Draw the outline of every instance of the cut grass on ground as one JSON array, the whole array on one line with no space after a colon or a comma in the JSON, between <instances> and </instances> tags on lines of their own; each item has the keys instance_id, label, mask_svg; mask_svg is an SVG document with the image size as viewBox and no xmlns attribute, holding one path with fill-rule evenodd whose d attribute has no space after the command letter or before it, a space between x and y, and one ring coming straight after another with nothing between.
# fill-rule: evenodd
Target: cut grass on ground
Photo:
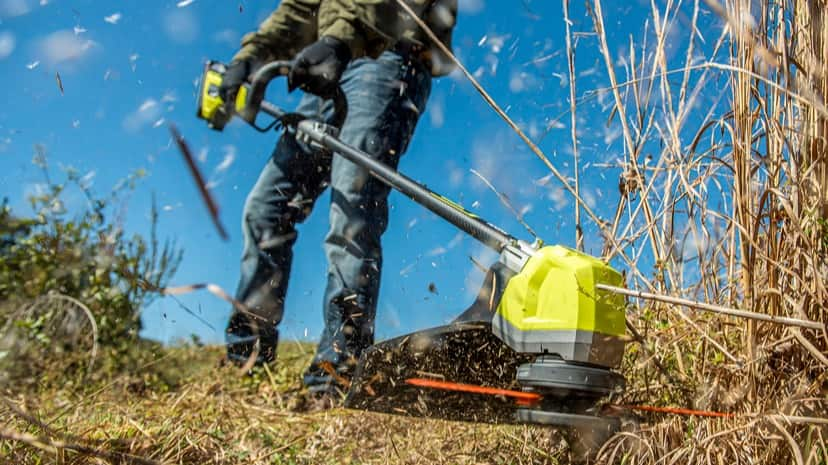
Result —
<instances>
[{"instance_id":1,"label":"cut grass on ground","mask_svg":"<svg viewBox=\"0 0 828 465\"><path fill-rule=\"evenodd\" d=\"M503 464L509 463L556 464L568 448L551 429L516 426L498 426L426 420L338 409L308 413L292 411L301 391L300 374L312 356L312 346L289 342L281 346L278 361L271 369L256 371L253 376L241 376L236 368L222 365L222 348L195 347L162 349L143 369L81 387L47 383L24 391L7 389L0 416L4 435L17 434L16 440L0 440L0 455L5 463L35 464L48 463L106 463L102 455L115 454L109 461L128 463L142 463L134 457L161 463L236 464L410 464L414 463ZM85 447L87 453L77 452Z\"/></svg>"}]
</instances>

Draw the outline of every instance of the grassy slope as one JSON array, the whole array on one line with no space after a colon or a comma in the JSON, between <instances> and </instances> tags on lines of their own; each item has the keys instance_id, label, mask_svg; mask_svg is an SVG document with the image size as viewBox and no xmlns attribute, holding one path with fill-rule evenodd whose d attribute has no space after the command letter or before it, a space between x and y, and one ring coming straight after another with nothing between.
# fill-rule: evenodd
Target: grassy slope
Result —
<instances>
[{"instance_id":1,"label":"grassy slope","mask_svg":"<svg viewBox=\"0 0 828 465\"><path fill-rule=\"evenodd\" d=\"M23 433L46 438L39 447L31 445L32 438L22 441L0 441L0 456L13 463L101 463L101 459L62 450L55 451L48 444L57 440L88 446L99 451L122 452L164 463L233 464L369 463L386 464L433 463L552 463L567 452L565 446L552 430L528 427L480 425L398 417L339 409L309 413L293 412L300 388L299 375L309 359L312 347L287 342L281 349L278 364L271 370L257 372L253 377L242 377L234 367L220 366L221 350L216 348L161 349L142 369L77 388L65 383L46 383L25 392L5 393L12 405L0 406L0 420L5 433ZM11 410L15 406L50 426L52 432Z\"/></svg>"}]
</instances>

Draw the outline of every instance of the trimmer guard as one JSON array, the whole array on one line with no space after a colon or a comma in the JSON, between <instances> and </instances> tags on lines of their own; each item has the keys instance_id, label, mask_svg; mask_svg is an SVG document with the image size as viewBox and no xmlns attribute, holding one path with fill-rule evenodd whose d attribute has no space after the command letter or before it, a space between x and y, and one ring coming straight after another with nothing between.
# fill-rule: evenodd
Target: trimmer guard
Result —
<instances>
[{"instance_id":1,"label":"trimmer guard","mask_svg":"<svg viewBox=\"0 0 828 465\"><path fill-rule=\"evenodd\" d=\"M412 378L431 378L460 383L507 389L519 389L515 375L519 365L534 358L530 355L521 355L512 350L493 334L490 322L507 283L515 273L497 262L487 273L475 302L451 324L417 332L378 343L362 352L346 401L345 407L387 413L454 420L496 423L510 423L516 421L514 400L464 393L433 390L407 385L404 380Z\"/></svg>"},{"instance_id":2,"label":"trimmer guard","mask_svg":"<svg viewBox=\"0 0 828 465\"><path fill-rule=\"evenodd\" d=\"M406 380L412 378L430 378L466 384L507 389L519 389L515 376L518 366L533 359L531 355L519 355L500 341L493 333L488 322L458 323L426 330L381 342L363 352L345 402L345 407L378 412L465 421L493 423L515 423L517 404L514 400L477 394L425 389L405 384Z\"/></svg>"},{"instance_id":3,"label":"trimmer guard","mask_svg":"<svg viewBox=\"0 0 828 465\"><path fill-rule=\"evenodd\" d=\"M505 287L514 273L499 263L489 270L476 301L451 324L417 332L378 343L362 352L345 403L345 407L377 412L438 419L505 424L528 423L574 428L593 436L606 434L619 426L616 419L598 416L594 409L597 400L623 384L623 378L602 367L567 362L559 358L515 351L493 332L491 321ZM504 396L431 389L410 385L405 381L414 378L422 378L490 388L534 392L544 395L540 403L529 405Z\"/></svg>"},{"instance_id":4,"label":"trimmer guard","mask_svg":"<svg viewBox=\"0 0 828 465\"><path fill-rule=\"evenodd\" d=\"M536 358L530 354L520 354L512 350L492 333L491 325L484 322L461 322L414 333L376 344L362 354L345 402L345 407L382 413L456 421L480 422L492 424L535 424L556 427L571 428L588 437L605 437L618 429L621 424L617 418L599 415L595 397L584 397L584 391L576 387L567 394L557 387L537 405L527 405L503 396L430 389L407 384L406 380L413 378L427 378L461 384L520 391L521 385L515 375L521 367L530 366Z\"/></svg>"}]
</instances>

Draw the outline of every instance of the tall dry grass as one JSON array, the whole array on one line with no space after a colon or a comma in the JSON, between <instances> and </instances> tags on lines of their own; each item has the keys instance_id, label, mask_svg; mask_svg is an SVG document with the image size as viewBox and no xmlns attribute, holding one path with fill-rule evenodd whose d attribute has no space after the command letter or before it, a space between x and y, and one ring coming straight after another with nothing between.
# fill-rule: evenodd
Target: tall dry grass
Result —
<instances>
[{"instance_id":1,"label":"tall dry grass","mask_svg":"<svg viewBox=\"0 0 828 465\"><path fill-rule=\"evenodd\" d=\"M620 66L607 41L602 0L593 0L589 6L613 101L613 117L623 130L624 157L620 199L603 255L627 267L630 288L663 293L756 312L828 323L828 152L828 111L824 103L828 88L828 5L819 1L764 1L652 2L647 45L633 44ZM629 381L625 402L683 406L736 413L734 418L652 417L613 438L599 454L601 463L769 463L826 464L828 459L828 339L824 331L728 317L659 303L632 300L628 320L638 340L628 355L626 369ZM665 52L669 40L686 40L684 64L676 68ZM722 27L700 27L700 17L716 15ZM721 35L710 37L710 30L721 30Z\"/></svg>"}]
</instances>

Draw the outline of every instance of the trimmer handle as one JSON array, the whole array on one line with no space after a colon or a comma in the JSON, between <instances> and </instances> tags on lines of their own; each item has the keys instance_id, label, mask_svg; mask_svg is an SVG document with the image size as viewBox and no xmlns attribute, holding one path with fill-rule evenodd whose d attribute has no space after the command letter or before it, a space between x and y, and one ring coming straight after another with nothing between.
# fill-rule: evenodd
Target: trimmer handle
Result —
<instances>
[{"instance_id":1,"label":"trimmer handle","mask_svg":"<svg viewBox=\"0 0 828 465\"><path fill-rule=\"evenodd\" d=\"M257 114L262 111L280 120L289 119L293 116L280 108L264 100L266 89L269 83L278 76L288 76L294 63L293 61L274 61L263 66L256 71L251 80L251 84L247 102L240 116L248 122L254 125ZM338 85L332 98L334 105L334 115L333 126L341 128L347 116L348 109L347 100L341 88ZM293 121L284 121L288 123Z\"/></svg>"}]
</instances>

